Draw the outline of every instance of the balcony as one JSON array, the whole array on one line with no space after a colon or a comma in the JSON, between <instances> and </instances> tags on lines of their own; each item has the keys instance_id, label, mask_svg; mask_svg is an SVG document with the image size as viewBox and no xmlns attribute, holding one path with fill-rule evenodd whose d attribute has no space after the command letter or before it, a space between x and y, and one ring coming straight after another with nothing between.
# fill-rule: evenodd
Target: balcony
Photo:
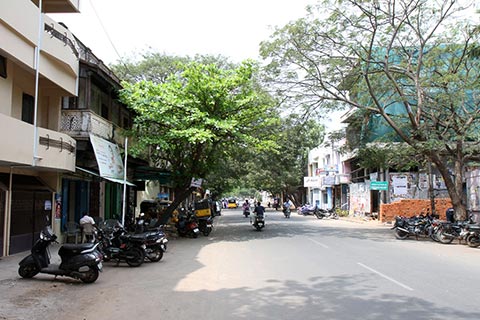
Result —
<instances>
[{"instance_id":1,"label":"balcony","mask_svg":"<svg viewBox=\"0 0 480 320\"><path fill-rule=\"evenodd\" d=\"M89 110L62 110L60 130L63 132L76 139L89 139L89 134L92 133L106 140L112 141L121 146L124 144L123 137L121 134L121 129L109 121L101 117L95 113Z\"/></svg>"},{"instance_id":2,"label":"balcony","mask_svg":"<svg viewBox=\"0 0 480 320\"><path fill-rule=\"evenodd\" d=\"M0 126L3 132L8 133L8 139L0 139L0 164L5 165L20 166L24 165L28 166L33 164L33 155L34 126L30 124L0 113ZM63 171L75 171L76 149L76 141L67 135L59 132L42 128L38 128L38 133L37 158L36 167L48 170Z\"/></svg>"},{"instance_id":3,"label":"balcony","mask_svg":"<svg viewBox=\"0 0 480 320\"><path fill-rule=\"evenodd\" d=\"M38 42L39 10L37 6L30 1L6 0L0 1L0 39L2 39L1 48L7 58L14 60L25 69L35 70L35 49ZM40 59L40 72L41 76L49 80L68 92L72 95L76 95L76 81L78 74L79 63L78 60L78 53L75 48L75 38L68 30L44 14L41 15L45 25L45 31L42 36L42 43Z\"/></svg>"}]
</instances>

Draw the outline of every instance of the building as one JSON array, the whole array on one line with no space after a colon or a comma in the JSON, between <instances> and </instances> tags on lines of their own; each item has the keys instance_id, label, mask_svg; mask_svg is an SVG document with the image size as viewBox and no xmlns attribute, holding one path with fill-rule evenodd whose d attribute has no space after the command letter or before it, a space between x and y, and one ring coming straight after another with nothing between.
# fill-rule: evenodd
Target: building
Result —
<instances>
[{"instance_id":1,"label":"building","mask_svg":"<svg viewBox=\"0 0 480 320\"><path fill-rule=\"evenodd\" d=\"M0 72L0 160L0 255L6 255L30 249L34 240L45 225L47 217L54 218L56 210L55 196L61 191L61 174L75 172L75 166L77 145L75 139L60 131L62 97L72 97L77 96L78 56L73 35L61 25L49 18L46 14L54 12L79 12L79 0L1 0L0 5Z\"/></svg>"},{"instance_id":2,"label":"building","mask_svg":"<svg viewBox=\"0 0 480 320\"><path fill-rule=\"evenodd\" d=\"M349 206L349 196L350 170L345 161L345 156L340 151L340 147L344 144L343 140L336 143L329 141L310 151L308 157L308 176L304 178L304 185L307 189L307 194L308 202L315 205L323 209L329 209L336 208L344 210L348 210Z\"/></svg>"}]
</instances>

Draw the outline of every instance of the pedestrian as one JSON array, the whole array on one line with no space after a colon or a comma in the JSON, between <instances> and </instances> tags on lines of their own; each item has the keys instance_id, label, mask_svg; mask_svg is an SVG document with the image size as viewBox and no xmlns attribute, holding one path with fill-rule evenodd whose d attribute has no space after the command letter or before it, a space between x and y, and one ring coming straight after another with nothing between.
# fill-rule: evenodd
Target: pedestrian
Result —
<instances>
[{"instance_id":1,"label":"pedestrian","mask_svg":"<svg viewBox=\"0 0 480 320\"><path fill-rule=\"evenodd\" d=\"M80 225L82 232L82 243L83 241L83 236L85 236L85 241L89 242L93 241L93 237L95 221L94 220L89 214L88 212L85 212L83 217L80 220Z\"/></svg>"}]
</instances>

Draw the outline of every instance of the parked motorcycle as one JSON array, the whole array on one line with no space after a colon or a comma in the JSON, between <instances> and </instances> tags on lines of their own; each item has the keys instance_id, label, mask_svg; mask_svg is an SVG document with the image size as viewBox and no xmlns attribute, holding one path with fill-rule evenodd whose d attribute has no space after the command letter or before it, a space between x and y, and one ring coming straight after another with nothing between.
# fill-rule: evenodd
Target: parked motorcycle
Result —
<instances>
[{"instance_id":1,"label":"parked motorcycle","mask_svg":"<svg viewBox=\"0 0 480 320\"><path fill-rule=\"evenodd\" d=\"M159 228L155 230L151 229L142 233L129 235L129 239L145 245L145 257L149 260L153 262L158 262L163 258L163 254L166 252L168 240L164 232Z\"/></svg>"},{"instance_id":2,"label":"parked motorcycle","mask_svg":"<svg viewBox=\"0 0 480 320\"><path fill-rule=\"evenodd\" d=\"M469 225L467 229L468 234L466 237L466 241L468 246L476 248L476 247L480 246L480 225L476 224L478 225Z\"/></svg>"},{"instance_id":3,"label":"parked motorcycle","mask_svg":"<svg viewBox=\"0 0 480 320\"><path fill-rule=\"evenodd\" d=\"M261 231L265 226L265 215L256 213L257 214L254 214L250 221L252 225L257 231Z\"/></svg>"},{"instance_id":4,"label":"parked motorcycle","mask_svg":"<svg viewBox=\"0 0 480 320\"><path fill-rule=\"evenodd\" d=\"M318 211L318 207L316 205L312 205L306 204L297 209L298 214L301 215L313 215Z\"/></svg>"},{"instance_id":5,"label":"parked motorcycle","mask_svg":"<svg viewBox=\"0 0 480 320\"><path fill-rule=\"evenodd\" d=\"M85 283L92 283L96 281L102 269L102 254L97 250L98 244L89 243L77 244L65 244L61 246L58 252L61 259L60 265L51 264L50 257L49 247L51 243L56 242L57 237L53 232L50 226L46 226L40 233L40 238L36 241L31 250L31 254L20 261L18 272L21 277L26 278L31 278L39 273L43 273L58 276L65 276L78 279Z\"/></svg>"},{"instance_id":6,"label":"parked motorcycle","mask_svg":"<svg viewBox=\"0 0 480 320\"><path fill-rule=\"evenodd\" d=\"M178 220L176 223L177 232L179 236L190 236L194 238L197 238L200 233L200 232L196 219L195 215L190 211L186 211L186 209L182 208L178 216Z\"/></svg>"},{"instance_id":7,"label":"parked motorcycle","mask_svg":"<svg viewBox=\"0 0 480 320\"><path fill-rule=\"evenodd\" d=\"M211 232L213 229L213 219L210 215L209 217L206 217L198 218L198 227L200 231L204 236L208 236Z\"/></svg>"},{"instance_id":8,"label":"parked motorcycle","mask_svg":"<svg viewBox=\"0 0 480 320\"><path fill-rule=\"evenodd\" d=\"M449 244L456 239L460 242L464 241L468 244L467 238L472 236L470 229L474 230L476 225L469 222L471 221L460 221L456 222L444 222L436 229L435 236L441 243L445 244Z\"/></svg>"},{"instance_id":9,"label":"parked motorcycle","mask_svg":"<svg viewBox=\"0 0 480 320\"><path fill-rule=\"evenodd\" d=\"M117 264L121 261L125 261L130 267L139 267L144 261L146 247L142 239L136 238L131 235L126 234L125 230L121 224L118 221L113 230L98 229L98 237L99 249L102 253L105 261L116 260Z\"/></svg>"},{"instance_id":10,"label":"parked motorcycle","mask_svg":"<svg viewBox=\"0 0 480 320\"><path fill-rule=\"evenodd\" d=\"M314 215L318 218L316 219L324 219L322 218L331 219L339 219L339 217L335 210L336 209L324 209L316 208L318 209L314 211Z\"/></svg>"},{"instance_id":11,"label":"parked motorcycle","mask_svg":"<svg viewBox=\"0 0 480 320\"><path fill-rule=\"evenodd\" d=\"M436 241L435 228L438 224L435 221L432 216L427 215L427 216L420 215L409 218L401 216L395 217L395 223L391 229L395 231L395 235L397 239L403 240L411 236L415 236L416 240L419 237L429 237Z\"/></svg>"}]
</instances>

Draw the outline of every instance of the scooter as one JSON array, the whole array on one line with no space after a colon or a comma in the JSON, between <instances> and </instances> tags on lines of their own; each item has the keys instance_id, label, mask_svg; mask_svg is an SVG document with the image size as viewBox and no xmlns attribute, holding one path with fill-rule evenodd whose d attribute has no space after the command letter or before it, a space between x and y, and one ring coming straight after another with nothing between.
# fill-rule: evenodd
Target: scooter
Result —
<instances>
[{"instance_id":1,"label":"scooter","mask_svg":"<svg viewBox=\"0 0 480 320\"><path fill-rule=\"evenodd\" d=\"M243 208L243 213L246 219L250 214L250 208L251 207L247 206Z\"/></svg>"},{"instance_id":2,"label":"scooter","mask_svg":"<svg viewBox=\"0 0 480 320\"><path fill-rule=\"evenodd\" d=\"M96 281L102 269L102 255L97 249L98 244L89 243L77 244L65 244L60 247L58 253L61 258L61 265L55 265L50 263L50 256L49 247L51 243L56 242L57 237L53 232L50 226L46 226L40 233L40 238L36 241L31 250L31 254L20 261L18 272L21 277L26 278L31 278L39 273L43 273L58 276L65 276L78 279L85 283L92 283Z\"/></svg>"},{"instance_id":3,"label":"scooter","mask_svg":"<svg viewBox=\"0 0 480 320\"><path fill-rule=\"evenodd\" d=\"M192 212L186 212L185 214L185 210L181 210L183 211L178 215L179 220L176 224L177 232L179 236L190 236L194 238L197 238L200 233L200 231L194 215Z\"/></svg>"},{"instance_id":4,"label":"scooter","mask_svg":"<svg viewBox=\"0 0 480 320\"><path fill-rule=\"evenodd\" d=\"M261 231L265 226L265 216L266 215L257 213L253 215L253 219L251 216L251 223L254 228L258 231Z\"/></svg>"}]
</instances>

